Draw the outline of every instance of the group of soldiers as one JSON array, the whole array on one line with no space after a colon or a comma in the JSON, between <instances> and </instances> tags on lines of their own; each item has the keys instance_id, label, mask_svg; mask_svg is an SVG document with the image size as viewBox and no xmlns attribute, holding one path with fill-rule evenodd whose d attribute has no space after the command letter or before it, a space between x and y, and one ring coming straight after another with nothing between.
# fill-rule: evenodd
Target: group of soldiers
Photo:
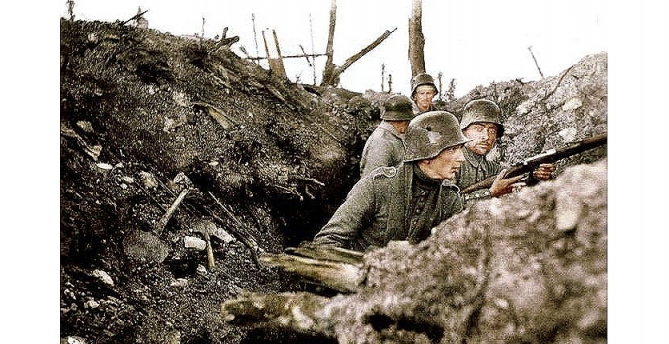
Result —
<instances>
[{"instance_id":1,"label":"group of soldiers","mask_svg":"<svg viewBox=\"0 0 669 344\"><path fill-rule=\"evenodd\" d=\"M386 100L381 113L382 121L370 136L363 150L360 163L361 178L351 189L343 203L312 240L316 244L334 246L363 252L372 247L381 247L393 240L405 240L415 244L427 238L433 228L446 219L459 212L468 204L476 200L504 195L524 185L523 176L504 178L505 170L498 162L489 160L485 157L504 133L504 127L500 120L502 113L498 105L489 100L479 99L471 101L464 106L460 123L451 112L434 110L432 100L437 93L437 88L430 74L420 73L411 80L411 98L401 95L393 95ZM542 164L528 176L537 180L549 180L555 167L551 164ZM490 188L463 194L459 190L492 176L496 177Z\"/></svg>"}]
</instances>

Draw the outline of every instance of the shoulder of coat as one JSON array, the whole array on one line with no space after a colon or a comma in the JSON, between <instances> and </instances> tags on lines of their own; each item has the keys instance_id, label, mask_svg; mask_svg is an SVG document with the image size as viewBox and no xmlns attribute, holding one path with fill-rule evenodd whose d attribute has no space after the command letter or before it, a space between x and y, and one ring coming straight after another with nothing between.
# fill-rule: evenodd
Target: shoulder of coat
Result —
<instances>
[{"instance_id":1,"label":"shoulder of coat","mask_svg":"<svg viewBox=\"0 0 669 344\"><path fill-rule=\"evenodd\" d=\"M397 174L397 168L395 167L378 167L371 172L371 176L373 179L384 178L392 178L396 176Z\"/></svg>"}]
</instances>

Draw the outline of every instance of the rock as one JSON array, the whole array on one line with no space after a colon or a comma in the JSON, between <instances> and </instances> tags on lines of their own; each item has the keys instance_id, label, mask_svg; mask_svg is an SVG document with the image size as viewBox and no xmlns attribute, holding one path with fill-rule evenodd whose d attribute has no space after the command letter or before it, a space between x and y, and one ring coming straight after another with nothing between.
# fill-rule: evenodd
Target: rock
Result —
<instances>
[{"instance_id":1,"label":"rock","mask_svg":"<svg viewBox=\"0 0 669 344\"><path fill-rule=\"evenodd\" d=\"M83 338L76 336L67 336L69 337L61 338L60 344L87 344L87 341Z\"/></svg>"},{"instance_id":2,"label":"rock","mask_svg":"<svg viewBox=\"0 0 669 344\"><path fill-rule=\"evenodd\" d=\"M123 248L125 253L129 258L138 260L144 262L149 262L162 263L167 256L169 252L168 246L159 239L158 237L151 233L139 230L133 230L123 241Z\"/></svg>"},{"instance_id":3,"label":"rock","mask_svg":"<svg viewBox=\"0 0 669 344\"><path fill-rule=\"evenodd\" d=\"M189 236L185 236L183 240L184 242L184 247L187 248L193 248L198 250L199 251L205 250L207 245L206 241L196 237Z\"/></svg>"},{"instance_id":4,"label":"rock","mask_svg":"<svg viewBox=\"0 0 669 344\"><path fill-rule=\"evenodd\" d=\"M83 130L88 133L93 133L94 131L92 126L90 122L88 121L77 121L77 126L81 128Z\"/></svg>"},{"instance_id":5,"label":"rock","mask_svg":"<svg viewBox=\"0 0 669 344\"><path fill-rule=\"evenodd\" d=\"M220 228L217 227L214 231L212 235L223 241L223 242L227 244L231 242L235 241L235 238L226 231L224 229Z\"/></svg>"},{"instance_id":6,"label":"rock","mask_svg":"<svg viewBox=\"0 0 669 344\"><path fill-rule=\"evenodd\" d=\"M97 269L92 272L93 276L98 278L104 283L108 285L113 286L114 282L112 278L106 272L102 270Z\"/></svg>"},{"instance_id":7,"label":"rock","mask_svg":"<svg viewBox=\"0 0 669 344\"><path fill-rule=\"evenodd\" d=\"M84 308L91 309L95 309L99 307L100 305L97 301L93 300L89 300L84 303Z\"/></svg>"},{"instance_id":8,"label":"rock","mask_svg":"<svg viewBox=\"0 0 669 344\"><path fill-rule=\"evenodd\" d=\"M143 171L142 171L140 172L139 173L140 179L143 185L148 189L153 189L157 188L158 184L155 178L151 173Z\"/></svg>"},{"instance_id":9,"label":"rock","mask_svg":"<svg viewBox=\"0 0 669 344\"><path fill-rule=\"evenodd\" d=\"M97 163L96 165L98 173L99 172L105 174L111 171L111 170L115 167L107 163Z\"/></svg>"}]
</instances>

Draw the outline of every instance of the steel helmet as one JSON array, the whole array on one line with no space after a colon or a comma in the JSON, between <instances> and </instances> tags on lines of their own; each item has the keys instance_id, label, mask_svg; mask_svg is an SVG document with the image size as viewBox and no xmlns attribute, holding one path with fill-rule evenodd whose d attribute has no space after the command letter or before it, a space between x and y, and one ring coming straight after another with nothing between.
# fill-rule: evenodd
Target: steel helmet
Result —
<instances>
[{"instance_id":1,"label":"steel helmet","mask_svg":"<svg viewBox=\"0 0 669 344\"><path fill-rule=\"evenodd\" d=\"M411 101L408 97L401 95L393 95L386 100L382 109L381 116L382 120L401 121L409 121L414 118L414 114L412 110L412 106Z\"/></svg>"},{"instance_id":2,"label":"steel helmet","mask_svg":"<svg viewBox=\"0 0 669 344\"><path fill-rule=\"evenodd\" d=\"M411 83L411 97L413 98L416 90L418 86L425 85L429 85L433 87L436 94L437 92L437 88L434 82L434 81L433 77L428 74L424 73L420 73L418 74L412 78Z\"/></svg>"},{"instance_id":3,"label":"steel helmet","mask_svg":"<svg viewBox=\"0 0 669 344\"><path fill-rule=\"evenodd\" d=\"M406 150L404 162L407 162L426 159L432 159L441 153L444 149L463 144L472 140L465 137L462 132L454 115L445 111L429 111L415 117L408 125L405 137Z\"/></svg>"},{"instance_id":4,"label":"steel helmet","mask_svg":"<svg viewBox=\"0 0 669 344\"><path fill-rule=\"evenodd\" d=\"M502 112L498 105L489 100L483 99L476 100L473 100L467 103L464 107L460 127L463 130L473 123L480 122L484 122L496 124L498 128L498 133L497 138L501 137L504 132L504 126L501 124L500 119Z\"/></svg>"}]
</instances>

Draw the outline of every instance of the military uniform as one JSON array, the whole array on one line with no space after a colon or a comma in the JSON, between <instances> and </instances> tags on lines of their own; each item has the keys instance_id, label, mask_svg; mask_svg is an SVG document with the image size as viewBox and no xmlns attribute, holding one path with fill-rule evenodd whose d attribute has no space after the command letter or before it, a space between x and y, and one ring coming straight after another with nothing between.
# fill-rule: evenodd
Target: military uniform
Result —
<instances>
[{"instance_id":1,"label":"military uniform","mask_svg":"<svg viewBox=\"0 0 669 344\"><path fill-rule=\"evenodd\" d=\"M481 181L491 176L496 176L502 170L502 166L496 162L487 160L485 155L474 154L469 148L465 147L463 149L465 160L462 164L460 169L456 174L456 185L461 189L462 189ZM475 199L481 199L490 198L490 191L487 189L481 189L469 193L463 194L463 202L466 203Z\"/></svg>"},{"instance_id":2,"label":"military uniform","mask_svg":"<svg viewBox=\"0 0 669 344\"><path fill-rule=\"evenodd\" d=\"M405 149L404 140L404 135L397 132L393 126L389 123L384 121L375 129L366 142L363 150L360 162L360 169L361 177L365 176L378 167L386 167L395 166L402 162L404 158Z\"/></svg>"},{"instance_id":3,"label":"military uniform","mask_svg":"<svg viewBox=\"0 0 669 344\"><path fill-rule=\"evenodd\" d=\"M428 178L415 163L403 163L395 167L379 167L356 183L347 196L346 200L337 210L330 220L315 236L314 244L331 245L361 251L371 246L385 246L390 240L407 240L413 244L428 237L433 227L463 209L462 199L456 186L447 180L443 181Z\"/></svg>"},{"instance_id":4,"label":"military uniform","mask_svg":"<svg viewBox=\"0 0 669 344\"><path fill-rule=\"evenodd\" d=\"M465 161L456 175L456 185L462 189L481 181L491 176L495 176L499 174L503 168L499 163L487 160L486 155L482 155L472 152L466 145L463 150ZM496 139L500 138L504 133L504 127L500 120L502 114L499 106L490 100L482 99L477 99L469 102L465 105L460 123L460 127L463 131L472 124L477 123L491 123L497 126L497 135ZM486 199L491 197L489 189L482 189L469 193L463 194L463 202L467 204L474 200Z\"/></svg>"}]
</instances>

